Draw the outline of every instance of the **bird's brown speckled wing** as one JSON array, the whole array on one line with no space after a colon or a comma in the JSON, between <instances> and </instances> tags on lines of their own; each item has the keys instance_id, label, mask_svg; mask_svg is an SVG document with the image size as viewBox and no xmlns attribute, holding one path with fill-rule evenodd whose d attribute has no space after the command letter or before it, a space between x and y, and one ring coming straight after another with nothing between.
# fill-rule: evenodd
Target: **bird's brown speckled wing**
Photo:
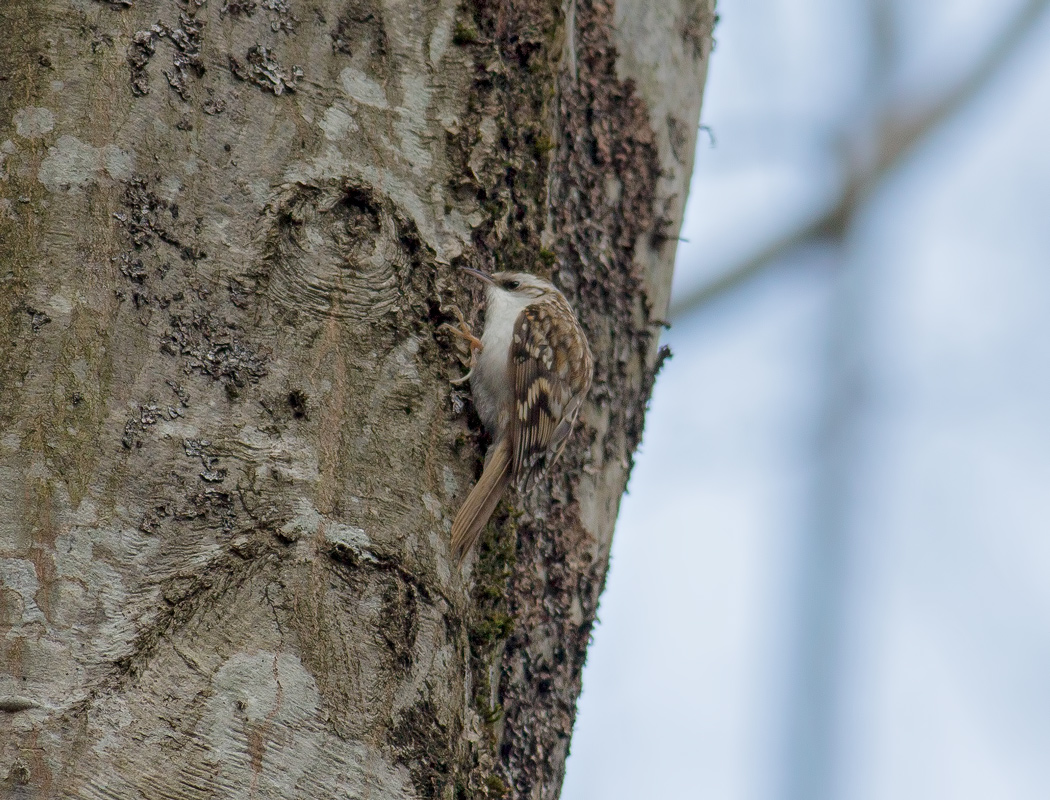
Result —
<instances>
[{"instance_id":1,"label":"bird's brown speckled wing","mask_svg":"<svg viewBox=\"0 0 1050 800\"><path fill-rule=\"evenodd\" d=\"M514 417L510 428L512 473L520 482L527 483L531 473L544 455L559 447L550 463L557 459L574 424L592 379L593 363L586 339L567 302L560 295L543 298L522 310L516 322L511 347L511 369L515 392Z\"/></svg>"}]
</instances>

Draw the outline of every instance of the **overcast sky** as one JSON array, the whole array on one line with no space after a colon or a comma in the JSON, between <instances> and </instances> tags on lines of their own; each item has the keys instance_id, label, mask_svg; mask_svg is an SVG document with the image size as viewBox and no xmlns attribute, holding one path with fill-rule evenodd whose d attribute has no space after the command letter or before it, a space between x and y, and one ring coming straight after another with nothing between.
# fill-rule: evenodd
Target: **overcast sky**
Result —
<instances>
[{"instance_id":1,"label":"overcast sky","mask_svg":"<svg viewBox=\"0 0 1050 800\"><path fill-rule=\"evenodd\" d=\"M874 195L840 247L812 247L785 258L775 270L675 325L666 338L676 354L658 379L642 448L621 515L587 669L563 797L567 800L921 800L1044 800L1050 796L1050 214L1050 15L1046 15L981 95L924 145ZM871 54L864 2L835 0L722 0L703 114L717 144L701 136L677 269L676 292L692 288L827 202L842 175L837 154L873 91L865 76ZM1023 3L1019 0L900 0L894 66L884 91L918 105L958 78ZM823 580L841 613L818 616L836 624L833 653L811 652L805 600ZM833 729L832 741L805 746L807 726L823 714ZM819 444L837 410L835 458L821 462ZM822 560L818 531L830 532L844 544L837 559ZM805 687L805 662L831 670L821 687Z\"/></svg>"}]
</instances>

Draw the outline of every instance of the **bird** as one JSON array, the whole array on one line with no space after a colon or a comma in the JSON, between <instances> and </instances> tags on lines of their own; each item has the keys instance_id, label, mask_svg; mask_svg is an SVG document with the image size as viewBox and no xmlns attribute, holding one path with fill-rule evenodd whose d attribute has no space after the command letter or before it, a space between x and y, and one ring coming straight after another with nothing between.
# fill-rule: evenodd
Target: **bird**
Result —
<instances>
[{"instance_id":1,"label":"bird","mask_svg":"<svg viewBox=\"0 0 1050 800\"><path fill-rule=\"evenodd\" d=\"M476 542L508 485L513 481L526 486L542 464L548 469L560 458L592 382L594 364L587 337L566 297L550 281L526 272L501 272L490 274L467 267L461 269L484 283L486 305L484 325L480 340L471 333L461 317L459 328L447 327L470 342L472 368L459 382L469 380L474 406L492 442L486 455L483 471L455 517L451 532L451 548L460 564Z\"/></svg>"}]
</instances>

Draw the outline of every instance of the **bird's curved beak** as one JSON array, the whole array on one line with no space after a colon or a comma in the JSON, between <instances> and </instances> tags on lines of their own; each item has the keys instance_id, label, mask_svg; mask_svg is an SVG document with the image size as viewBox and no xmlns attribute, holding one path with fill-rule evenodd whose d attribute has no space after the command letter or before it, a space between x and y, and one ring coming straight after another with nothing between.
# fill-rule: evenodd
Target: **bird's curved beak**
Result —
<instances>
[{"instance_id":1,"label":"bird's curved beak","mask_svg":"<svg viewBox=\"0 0 1050 800\"><path fill-rule=\"evenodd\" d=\"M468 267L460 267L461 270L472 275L486 283L491 285L495 285L493 279L487 274L478 270Z\"/></svg>"}]
</instances>

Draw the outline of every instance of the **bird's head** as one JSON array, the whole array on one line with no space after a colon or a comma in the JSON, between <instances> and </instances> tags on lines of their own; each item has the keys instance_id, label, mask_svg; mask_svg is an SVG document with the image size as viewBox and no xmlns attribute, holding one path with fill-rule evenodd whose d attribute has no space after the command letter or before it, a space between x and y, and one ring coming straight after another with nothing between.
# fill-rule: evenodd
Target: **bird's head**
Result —
<instances>
[{"instance_id":1,"label":"bird's head","mask_svg":"<svg viewBox=\"0 0 1050 800\"><path fill-rule=\"evenodd\" d=\"M558 293L557 288L550 282L533 274L521 272L500 272L490 275L475 269L463 267L463 270L485 282L487 289L502 291L521 298L530 299L536 299L552 293Z\"/></svg>"}]
</instances>

